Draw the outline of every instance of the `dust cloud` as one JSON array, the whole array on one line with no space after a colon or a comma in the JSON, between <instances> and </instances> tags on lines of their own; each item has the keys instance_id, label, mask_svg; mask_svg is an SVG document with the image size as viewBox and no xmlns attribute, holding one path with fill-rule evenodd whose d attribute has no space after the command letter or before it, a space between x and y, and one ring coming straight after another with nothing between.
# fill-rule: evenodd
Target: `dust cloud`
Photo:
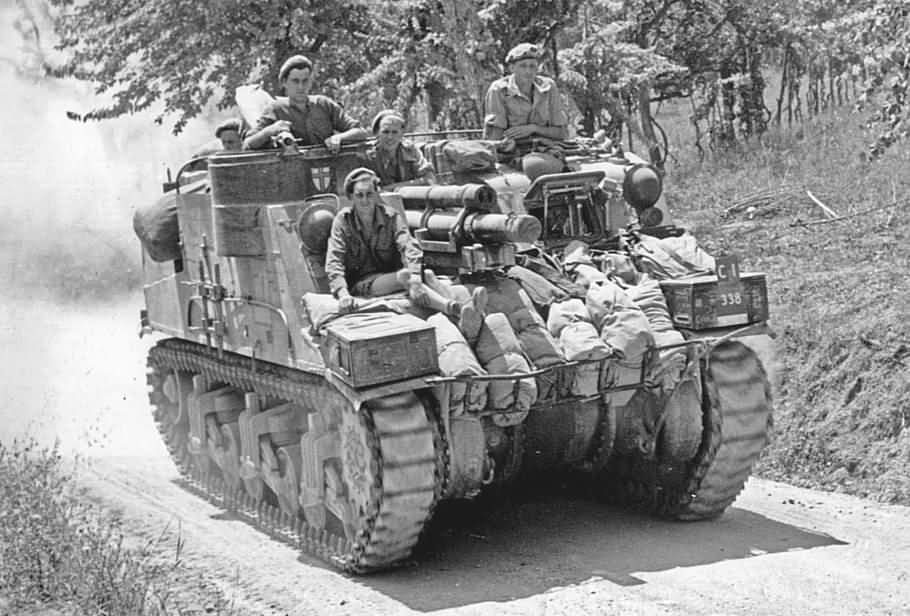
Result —
<instances>
[{"instance_id":1,"label":"dust cloud","mask_svg":"<svg viewBox=\"0 0 910 616\"><path fill-rule=\"evenodd\" d=\"M43 77L35 58L51 45L45 38L32 40L23 24L21 3L0 2L0 183L0 387L4 404L0 406L0 443L28 434L45 444L59 439L64 450L139 453L162 448L151 422L145 391L145 354L150 343L137 337L141 300L140 247L130 224L135 207L160 196L165 163L174 170L211 136L216 116L192 122L180 137L171 135L168 123L156 126L152 112L101 122L76 122L67 118L67 110L82 114L100 103L87 83Z\"/></svg>"}]
</instances>

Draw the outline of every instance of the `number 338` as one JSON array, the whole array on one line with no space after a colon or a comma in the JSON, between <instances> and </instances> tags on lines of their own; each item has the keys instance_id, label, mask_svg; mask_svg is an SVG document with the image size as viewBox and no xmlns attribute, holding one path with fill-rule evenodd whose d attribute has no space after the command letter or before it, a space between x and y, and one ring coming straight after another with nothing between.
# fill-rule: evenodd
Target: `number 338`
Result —
<instances>
[{"instance_id":1,"label":"number 338","mask_svg":"<svg viewBox=\"0 0 910 616\"><path fill-rule=\"evenodd\" d=\"M740 305L743 303L742 294L739 292L732 292L728 293L720 293L720 306L729 306Z\"/></svg>"}]
</instances>

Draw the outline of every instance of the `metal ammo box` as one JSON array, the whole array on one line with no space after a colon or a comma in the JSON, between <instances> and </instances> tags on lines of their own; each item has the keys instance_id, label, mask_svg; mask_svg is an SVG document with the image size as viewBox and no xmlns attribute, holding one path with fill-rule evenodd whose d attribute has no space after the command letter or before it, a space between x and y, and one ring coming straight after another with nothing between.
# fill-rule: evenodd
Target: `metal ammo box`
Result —
<instances>
[{"instance_id":1,"label":"metal ammo box","mask_svg":"<svg viewBox=\"0 0 910 616\"><path fill-rule=\"evenodd\" d=\"M695 330L751 324L768 319L768 307L766 277L760 273L744 273L734 280L719 280L717 276L709 275L684 279L662 280L660 285L666 299L673 323L678 327Z\"/></svg>"},{"instance_id":2,"label":"metal ammo box","mask_svg":"<svg viewBox=\"0 0 910 616\"><path fill-rule=\"evenodd\" d=\"M351 387L363 387L385 382L393 382L438 372L438 358L436 344L435 327L414 316L394 313L360 313L339 318L326 326L326 358L328 367Z\"/></svg>"}]
</instances>

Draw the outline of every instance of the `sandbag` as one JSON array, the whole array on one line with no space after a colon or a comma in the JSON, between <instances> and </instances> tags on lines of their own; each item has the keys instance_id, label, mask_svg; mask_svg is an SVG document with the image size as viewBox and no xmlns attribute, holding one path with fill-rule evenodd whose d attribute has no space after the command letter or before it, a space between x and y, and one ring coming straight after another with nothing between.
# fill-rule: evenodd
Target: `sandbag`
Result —
<instances>
[{"instance_id":1,"label":"sandbag","mask_svg":"<svg viewBox=\"0 0 910 616\"><path fill-rule=\"evenodd\" d=\"M647 349L653 345L653 334L646 316L641 310L618 285L608 280L593 285L589 288L586 298L586 306L601 337L610 346L614 356L631 362L640 361Z\"/></svg>"},{"instance_id":2,"label":"sandbag","mask_svg":"<svg viewBox=\"0 0 910 616\"><path fill-rule=\"evenodd\" d=\"M576 321L565 325L561 330L559 336L559 342L567 361L601 360L609 357L611 351L608 345L601 339L593 325L585 321ZM600 363L584 363L577 366L571 388L571 394L579 396L587 396L597 393L599 384Z\"/></svg>"},{"instance_id":3,"label":"sandbag","mask_svg":"<svg viewBox=\"0 0 910 616\"><path fill-rule=\"evenodd\" d=\"M486 374L458 328L445 315L438 313L428 317L427 322L434 326L437 344L439 371L444 376L482 375ZM459 416L466 410L479 411L485 408L487 401L487 384L482 382L472 384L469 389L467 383L456 382L448 384L450 414ZM437 399L446 388L439 385L436 390ZM465 400L466 394L470 397Z\"/></svg>"},{"instance_id":4,"label":"sandbag","mask_svg":"<svg viewBox=\"0 0 910 616\"><path fill-rule=\"evenodd\" d=\"M650 376L652 381L658 384L661 390L668 392L677 385L687 364L687 353L684 347L671 346L685 342L684 336L674 328L665 298L658 282L647 275L643 275L639 283L626 289L630 297L644 312L652 328L655 346L659 349L657 361ZM663 349L660 347L673 347Z\"/></svg>"},{"instance_id":5,"label":"sandbag","mask_svg":"<svg viewBox=\"0 0 910 616\"><path fill-rule=\"evenodd\" d=\"M591 323L591 318L585 305L583 300L576 298L572 298L561 302L557 302L551 305L547 319L547 327L549 332L554 336L560 336L563 329L567 326L574 323L581 322Z\"/></svg>"},{"instance_id":6,"label":"sandbag","mask_svg":"<svg viewBox=\"0 0 910 616\"><path fill-rule=\"evenodd\" d=\"M173 261L182 257L180 243L180 237L177 206L178 196L175 192L171 192L161 197L149 205L137 208L133 217L133 229L151 259L157 262Z\"/></svg>"},{"instance_id":7,"label":"sandbag","mask_svg":"<svg viewBox=\"0 0 910 616\"><path fill-rule=\"evenodd\" d=\"M542 317L532 308L522 308L508 315L509 321L519 340L522 349L534 368L544 368L563 363L563 356L559 348L559 344L547 329Z\"/></svg>"},{"instance_id":8,"label":"sandbag","mask_svg":"<svg viewBox=\"0 0 910 616\"><path fill-rule=\"evenodd\" d=\"M624 290L629 297L644 313L653 331L658 332L675 331L670 315L666 299L657 280L645 274L637 284L628 287Z\"/></svg>"},{"instance_id":9,"label":"sandbag","mask_svg":"<svg viewBox=\"0 0 910 616\"><path fill-rule=\"evenodd\" d=\"M475 349L478 360L489 374L505 374L524 373L530 371L530 366L521 351L520 344L505 314L500 312L486 315ZM490 381L488 389L488 406L498 410L509 410L514 404L517 411L527 411L537 398L537 387L534 378L526 378L519 381L517 401L514 384L511 380Z\"/></svg>"},{"instance_id":10,"label":"sandbag","mask_svg":"<svg viewBox=\"0 0 910 616\"><path fill-rule=\"evenodd\" d=\"M524 300L520 293L522 289L521 285L513 279L506 277L497 276L488 281L485 281L484 286L486 287L488 299L487 304L487 313L493 313L500 312L508 314L525 307Z\"/></svg>"}]
</instances>

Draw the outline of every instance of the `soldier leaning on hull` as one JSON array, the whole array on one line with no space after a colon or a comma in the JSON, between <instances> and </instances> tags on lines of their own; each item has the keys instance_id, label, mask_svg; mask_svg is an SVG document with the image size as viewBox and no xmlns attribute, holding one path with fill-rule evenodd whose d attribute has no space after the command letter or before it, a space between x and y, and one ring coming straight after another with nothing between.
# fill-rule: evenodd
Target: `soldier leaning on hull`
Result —
<instances>
[{"instance_id":1,"label":"soldier leaning on hull","mask_svg":"<svg viewBox=\"0 0 910 616\"><path fill-rule=\"evenodd\" d=\"M484 138L493 140L512 139L518 144L522 170L532 179L547 173L558 173L565 167L558 147L544 148L544 152L531 150L531 141L535 138L556 142L565 139L567 135L567 118L561 96L554 81L538 74L541 51L535 44L522 43L510 50L505 58L511 74L493 82L486 93L485 104Z\"/></svg>"},{"instance_id":2,"label":"soldier leaning on hull","mask_svg":"<svg viewBox=\"0 0 910 616\"><path fill-rule=\"evenodd\" d=\"M415 144L402 139L405 121L395 110L383 110L376 115L371 126L377 142L367 152L368 161L379 177L381 184L385 187L404 184L437 184L433 168Z\"/></svg>"},{"instance_id":3,"label":"soldier leaning on hull","mask_svg":"<svg viewBox=\"0 0 910 616\"><path fill-rule=\"evenodd\" d=\"M244 149L258 149L270 147L273 139L283 133L289 132L305 146L314 145L323 145L336 154L344 143L363 141L369 138L369 133L335 101L325 96L309 94L313 76L313 63L303 55L295 55L288 59L279 70L279 79L287 96L277 98L267 106L244 142Z\"/></svg>"}]
</instances>

